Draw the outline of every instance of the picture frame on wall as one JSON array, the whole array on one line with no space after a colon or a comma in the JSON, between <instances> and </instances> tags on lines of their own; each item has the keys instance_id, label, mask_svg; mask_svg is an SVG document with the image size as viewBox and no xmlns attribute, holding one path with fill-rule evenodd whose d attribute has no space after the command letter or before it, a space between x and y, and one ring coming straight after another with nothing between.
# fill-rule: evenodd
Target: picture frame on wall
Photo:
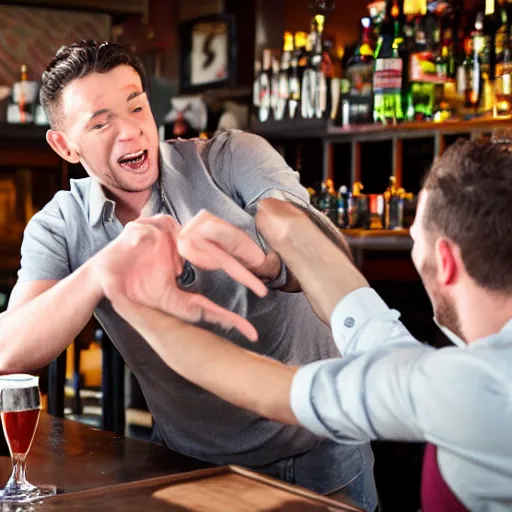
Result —
<instances>
[{"instance_id":1,"label":"picture frame on wall","mask_svg":"<svg viewBox=\"0 0 512 512\"><path fill-rule=\"evenodd\" d=\"M180 23L180 94L193 94L203 92L207 90L225 87L231 87L235 86L236 56L237 51L235 17L228 15L220 14L200 17Z\"/></svg>"}]
</instances>

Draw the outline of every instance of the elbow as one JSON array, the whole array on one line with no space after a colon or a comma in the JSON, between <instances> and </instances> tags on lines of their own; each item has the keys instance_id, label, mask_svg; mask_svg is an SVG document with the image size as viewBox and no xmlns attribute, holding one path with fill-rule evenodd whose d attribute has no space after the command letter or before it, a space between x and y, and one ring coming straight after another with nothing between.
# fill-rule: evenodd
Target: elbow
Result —
<instances>
[{"instance_id":1,"label":"elbow","mask_svg":"<svg viewBox=\"0 0 512 512\"><path fill-rule=\"evenodd\" d=\"M0 338L0 375L16 373L22 372L23 370L19 360L15 361L14 355L11 350L6 347L6 343Z\"/></svg>"},{"instance_id":2,"label":"elbow","mask_svg":"<svg viewBox=\"0 0 512 512\"><path fill-rule=\"evenodd\" d=\"M0 375L3 375L17 373L24 373L33 370L27 367L27 361L24 357L20 357L20 353L15 350L12 339L7 340L0 329Z\"/></svg>"},{"instance_id":3,"label":"elbow","mask_svg":"<svg viewBox=\"0 0 512 512\"><path fill-rule=\"evenodd\" d=\"M15 368L15 366L10 358L6 352L7 352L4 347L0 347L0 375L10 374L11 373L15 373L14 366Z\"/></svg>"}]
</instances>

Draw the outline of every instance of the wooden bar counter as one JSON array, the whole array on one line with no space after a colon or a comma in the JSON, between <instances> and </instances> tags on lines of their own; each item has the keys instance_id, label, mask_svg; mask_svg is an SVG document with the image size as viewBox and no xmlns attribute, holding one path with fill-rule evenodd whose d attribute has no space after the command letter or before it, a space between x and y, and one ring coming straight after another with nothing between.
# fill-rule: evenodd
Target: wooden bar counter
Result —
<instances>
[{"instance_id":1,"label":"wooden bar counter","mask_svg":"<svg viewBox=\"0 0 512 512\"><path fill-rule=\"evenodd\" d=\"M360 510L350 505L334 501L301 488L235 466L215 467L151 443L121 437L111 433L90 428L82 424L58 418L42 413L27 462L27 479L34 484L48 484L57 486L57 496L23 506L3 503L2 512L14 511L93 510L126 511L150 510L234 512L263 511L343 511L356 512ZM0 457L0 485L4 485L10 476L11 466L10 457L2 453Z\"/></svg>"}]
</instances>

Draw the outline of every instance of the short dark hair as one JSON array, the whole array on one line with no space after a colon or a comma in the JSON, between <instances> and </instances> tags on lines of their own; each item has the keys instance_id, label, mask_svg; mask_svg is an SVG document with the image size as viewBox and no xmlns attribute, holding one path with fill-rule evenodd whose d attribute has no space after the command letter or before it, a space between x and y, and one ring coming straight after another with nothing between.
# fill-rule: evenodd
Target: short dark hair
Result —
<instances>
[{"instance_id":1,"label":"short dark hair","mask_svg":"<svg viewBox=\"0 0 512 512\"><path fill-rule=\"evenodd\" d=\"M424 183L424 188L428 193L425 214L425 228L437 235L447 237L460 247L462 260L469 275L481 286L489 290L506 293L512 292L512 238L510 234L510 225L512 217L512 155L509 151L511 144L502 137L489 141L476 140L472 141L460 140L446 150L444 154L435 161Z\"/></svg>"},{"instance_id":2,"label":"short dark hair","mask_svg":"<svg viewBox=\"0 0 512 512\"><path fill-rule=\"evenodd\" d=\"M141 78L143 89L147 88L145 73L141 62L127 48L120 44L109 42L98 42L90 40L83 40L67 46L61 47L42 75L40 94L40 100L52 128L56 128L60 122L60 103L63 89L74 79L83 78L94 72L99 73L106 73L121 65L131 66Z\"/></svg>"}]
</instances>

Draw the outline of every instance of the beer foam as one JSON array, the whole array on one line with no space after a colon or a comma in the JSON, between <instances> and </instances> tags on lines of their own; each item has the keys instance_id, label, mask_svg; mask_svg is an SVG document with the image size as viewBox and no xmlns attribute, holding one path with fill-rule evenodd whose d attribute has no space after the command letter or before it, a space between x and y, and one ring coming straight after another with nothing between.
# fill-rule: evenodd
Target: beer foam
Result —
<instances>
[{"instance_id":1,"label":"beer foam","mask_svg":"<svg viewBox=\"0 0 512 512\"><path fill-rule=\"evenodd\" d=\"M39 383L39 377L27 374L12 374L10 375L6 375L0 376L0 390L5 389L22 389L27 388L38 387Z\"/></svg>"}]
</instances>

